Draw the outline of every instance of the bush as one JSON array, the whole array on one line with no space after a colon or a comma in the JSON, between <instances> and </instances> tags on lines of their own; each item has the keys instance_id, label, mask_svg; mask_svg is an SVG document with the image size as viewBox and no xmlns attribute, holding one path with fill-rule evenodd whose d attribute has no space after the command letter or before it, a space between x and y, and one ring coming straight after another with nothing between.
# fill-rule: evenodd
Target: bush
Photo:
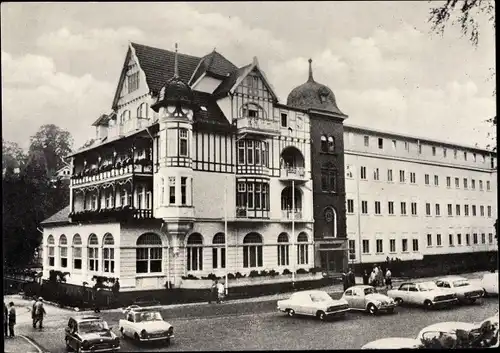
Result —
<instances>
[{"instance_id":1,"label":"bush","mask_svg":"<svg viewBox=\"0 0 500 353\"><path fill-rule=\"evenodd\" d=\"M308 271L302 268L299 269L295 272L298 274L307 274L308 272Z\"/></svg>"},{"instance_id":2,"label":"bush","mask_svg":"<svg viewBox=\"0 0 500 353\"><path fill-rule=\"evenodd\" d=\"M273 269L269 271L269 276L274 277L278 275L279 275L279 273Z\"/></svg>"},{"instance_id":3,"label":"bush","mask_svg":"<svg viewBox=\"0 0 500 353\"><path fill-rule=\"evenodd\" d=\"M228 273L228 279L234 279L237 277L232 273Z\"/></svg>"},{"instance_id":4,"label":"bush","mask_svg":"<svg viewBox=\"0 0 500 353\"><path fill-rule=\"evenodd\" d=\"M288 269L284 269L282 273L284 275L292 274L290 273L292 272Z\"/></svg>"},{"instance_id":5,"label":"bush","mask_svg":"<svg viewBox=\"0 0 500 353\"><path fill-rule=\"evenodd\" d=\"M202 279L215 280L220 278L213 273L210 273L210 274L204 277L202 277Z\"/></svg>"},{"instance_id":6,"label":"bush","mask_svg":"<svg viewBox=\"0 0 500 353\"><path fill-rule=\"evenodd\" d=\"M313 274L320 272L322 272L322 269L319 267L314 267L310 269L309 272Z\"/></svg>"},{"instance_id":7,"label":"bush","mask_svg":"<svg viewBox=\"0 0 500 353\"><path fill-rule=\"evenodd\" d=\"M265 270L263 270L260 272L260 276L268 276L269 274L269 272Z\"/></svg>"},{"instance_id":8,"label":"bush","mask_svg":"<svg viewBox=\"0 0 500 353\"><path fill-rule=\"evenodd\" d=\"M259 276L259 272L255 270L252 270L249 274L248 278L249 277L257 277Z\"/></svg>"},{"instance_id":9,"label":"bush","mask_svg":"<svg viewBox=\"0 0 500 353\"><path fill-rule=\"evenodd\" d=\"M236 272L235 274L235 278L243 278L247 276L241 274L240 272Z\"/></svg>"}]
</instances>

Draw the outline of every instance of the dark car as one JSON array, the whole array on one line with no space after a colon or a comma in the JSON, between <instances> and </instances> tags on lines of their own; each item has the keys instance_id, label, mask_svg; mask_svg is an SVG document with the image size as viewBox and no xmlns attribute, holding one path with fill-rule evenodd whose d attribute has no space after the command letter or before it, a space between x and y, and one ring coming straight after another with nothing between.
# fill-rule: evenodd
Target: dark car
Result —
<instances>
[{"instance_id":1,"label":"dark car","mask_svg":"<svg viewBox=\"0 0 500 353\"><path fill-rule=\"evenodd\" d=\"M120 350L120 340L111 330L108 326L107 322L98 316L83 316L79 317L71 317L65 330L65 340L66 346L69 351L73 350L80 353L91 352L116 352Z\"/></svg>"}]
</instances>

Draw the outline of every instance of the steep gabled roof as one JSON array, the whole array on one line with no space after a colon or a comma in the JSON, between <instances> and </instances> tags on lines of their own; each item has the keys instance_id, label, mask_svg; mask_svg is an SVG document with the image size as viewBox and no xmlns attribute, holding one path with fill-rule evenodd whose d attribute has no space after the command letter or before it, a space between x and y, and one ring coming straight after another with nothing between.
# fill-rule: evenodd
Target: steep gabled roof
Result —
<instances>
[{"instance_id":1,"label":"steep gabled roof","mask_svg":"<svg viewBox=\"0 0 500 353\"><path fill-rule=\"evenodd\" d=\"M227 78L223 80L219 86L217 87L213 93L214 96L219 98L225 96L231 89L236 83L239 78L242 77L252 64L249 64L240 68L239 68L231 73Z\"/></svg>"},{"instance_id":2,"label":"steep gabled roof","mask_svg":"<svg viewBox=\"0 0 500 353\"><path fill-rule=\"evenodd\" d=\"M64 208L51 216L45 220L40 223L46 225L48 224L61 223L69 223L69 219L70 207L69 205Z\"/></svg>"},{"instance_id":3,"label":"steep gabled roof","mask_svg":"<svg viewBox=\"0 0 500 353\"><path fill-rule=\"evenodd\" d=\"M107 125L109 120L109 116L105 114L102 114L92 125L92 126Z\"/></svg>"},{"instance_id":4,"label":"steep gabled roof","mask_svg":"<svg viewBox=\"0 0 500 353\"><path fill-rule=\"evenodd\" d=\"M218 78L223 79L227 77L230 73L234 72L237 68L236 66L220 54L214 50L209 54L208 54L201 59L188 84L193 84L204 74Z\"/></svg>"}]
</instances>

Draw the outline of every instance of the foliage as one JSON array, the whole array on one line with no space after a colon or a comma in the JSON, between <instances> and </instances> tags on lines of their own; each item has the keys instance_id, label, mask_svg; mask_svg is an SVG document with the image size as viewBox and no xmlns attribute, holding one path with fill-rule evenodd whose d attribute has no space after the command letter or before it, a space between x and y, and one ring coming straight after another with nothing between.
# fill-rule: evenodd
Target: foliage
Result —
<instances>
[{"instance_id":1,"label":"foliage","mask_svg":"<svg viewBox=\"0 0 500 353\"><path fill-rule=\"evenodd\" d=\"M279 273L273 269L269 271L268 275L272 277L274 277L278 275L279 275Z\"/></svg>"},{"instance_id":2,"label":"foliage","mask_svg":"<svg viewBox=\"0 0 500 353\"><path fill-rule=\"evenodd\" d=\"M292 274L290 273L292 272L288 269L284 269L282 273L284 275Z\"/></svg>"},{"instance_id":3,"label":"foliage","mask_svg":"<svg viewBox=\"0 0 500 353\"><path fill-rule=\"evenodd\" d=\"M253 277L257 277L259 276L259 272L257 270L253 270L249 273L248 277L253 278Z\"/></svg>"},{"instance_id":4,"label":"foliage","mask_svg":"<svg viewBox=\"0 0 500 353\"><path fill-rule=\"evenodd\" d=\"M68 131L64 130L53 124L47 124L41 126L35 135L31 136L29 152L31 153L35 151L42 151L45 157L47 170L48 174L51 175L66 164L63 159L65 157L72 151L73 140L70 133Z\"/></svg>"},{"instance_id":5,"label":"foliage","mask_svg":"<svg viewBox=\"0 0 500 353\"><path fill-rule=\"evenodd\" d=\"M24 168L27 159L27 155L20 146L16 143L10 142L2 139L2 170L6 172L3 174L13 174L16 168Z\"/></svg>"},{"instance_id":6,"label":"foliage","mask_svg":"<svg viewBox=\"0 0 500 353\"><path fill-rule=\"evenodd\" d=\"M182 276L181 278L184 280L198 280L199 278L191 274L186 275L188 276Z\"/></svg>"},{"instance_id":7,"label":"foliage","mask_svg":"<svg viewBox=\"0 0 500 353\"><path fill-rule=\"evenodd\" d=\"M313 274L320 272L322 272L322 269L319 267L313 267L309 269L309 272Z\"/></svg>"},{"instance_id":8,"label":"foliage","mask_svg":"<svg viewBox=\"0 0 500 353\"><path fill-rule=\"evenodd\" d=\"M308 273L307 270L303 269L304 268L300 268L295 272L298 274L304 274Z\"/></svg>"}]
</instances>

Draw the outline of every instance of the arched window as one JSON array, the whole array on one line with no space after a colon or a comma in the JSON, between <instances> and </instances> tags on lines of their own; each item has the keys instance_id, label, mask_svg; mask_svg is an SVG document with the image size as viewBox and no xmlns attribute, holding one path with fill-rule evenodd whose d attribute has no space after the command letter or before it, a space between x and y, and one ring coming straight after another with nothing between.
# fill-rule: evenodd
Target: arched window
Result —
<instances>
[{"instance_id":1,"label":"arched window","mask_svg":"<svg viewBox=\"0 0 500 353\"><path fill-rule=\"evenodd\" d=\"M302 232L298 235L297 240L297 264L300 265L307 265L308 263L308 237L306 233Z\"/></svg>"},{"instance_id":2,"label":"arched window","mask_svg":"<svg viewBox=\"0 0 500 353\"><path fill-rule=\"evenodd\" d=\"M149 107L147 103L142 103L137 109L137 117L140 119L149 119Z\"/></svg>"},{"instance_id":3,"label":"arched window","mask_svg":"<svg viewBox=\"0 0 500 353\"><path fill-rule=\"evenodd\" d=\"M336 237L337 231L336 233L337 219L337 214L334 208L332 207L326 207L324 211L325 227L324 232L324 236L327 237Z\"/></svg>"},{"instance_id":4,"label":"arched window","mask_svg":"<svg viewBox=\"0 0 500 353\"><path fill-rule=\"evenodd\" d=\"M225 237L224 233L217 233L213 238L212 258L213 266L214 269L221 268L225 268L226 266L226 256L225 241Z\"/></svg>"},{"instance_id":5,"label":"arched window","mask_svg":"<svg viewBox=\"0 0 500 353\"><path fill-rule=\"evenodd\" d=\"M203 238L201 234L197 233L193 233L188 237L187 242L187 271L199 271L203 270Z\"/></svg>"},{"instance_id":6,"label":"arched window","mask_svg":"<svg viewBox=\"0 0 500 353\"><path fill-rule=\"evenodd\" d=\"M331 136L329 136L328 139L328 152L335 152L335 142L333 137Z\"/></svg>"},{"instance_id":7,"label":"arched window","mask_svg":"<svg viewBox=\"0 0 500 353\"><path fill-rule=\"evenodd\" d=\"M48 256L48 260L49 264L47 264L51 267L54 267L55 265L55 244L54 237L51 235L49 235L47 239L47 244L48 252L47 250Z\"/></svg>"},{"instance_id":8,"label":"arched window","mask_svg":"<svg viewBox=\"0 0 500 353\"><path fill-rule=\"evenodd\" d=\"M120 123L122 124L126 122L130 119L130 111L128 110L124 111L120 116Z\"/></svg>"},{"instance_id":9,"label":"arched window","mask_svg":"<svg viewBox=\"0 0 500 353\"><path fill-rule=\"evenodd\" d=\"M321 151L324 152L328 152L328 150L327 137L323 135L322 137L321 135Z\"/></svg>"},{"instance_id":10,"label":"arched window","mask_svg":"<svg viewBox=\"0 0 500 353\"><path fill-rule=\"evenodd\" d=\"M136 273L157 273L162 271L162 243L161 239L157 234L151 233L145 233L138 238L136 243L137 247L136 252Z\"/></svg>"},{"instance_id":11,"label":"arched window","mask_svg":"<svg viewBox=\"0 0 500 353\"><path fill-rule=\"evenodd\" d=\"M248 268L263 267L263 253L262 238L260 234L256 233L248 233L243 240L243 267Z\"/></svg>"},{"instance_id":12,"label":"arched window","mask_svg":"<svg viewBox=\"0 0 500 353\"><path fill-rule=\"evenodd\" d=\"M64 234L60 236L59 241L59 254L60 266L63 268L67 268L68 265L67 240L66 236Z\"/></svg>"},{"instance_id":13,"label":"arched window","mask_svg":"<svg viewBox=\"0 0 500 353\"><path fill-rule=\"evenodd\" d=\"M110 273L114 273L115 264L114 255L114 245L115 245L113 236L109 233L104 234L103 243L103 271L106 272Z\"/></svg>"},{"instance_id":14,"label":"arched window","mask_svg":"<svg viewBox=\"0 0 500 353\"><path fill-rule=\"evenodd\" d=\"M288 266L289 264L289 238L287 233L280 233L277 240L278 244L277 250L278 266Z\"/></svg>"},{"instance_id":15,"label":"arched window","mask_svg":"<svg viewBox=\"0 0 500 353\"><path fill-rule=\"evenodd\" d=\"M73 269L77 270L81 270L82 268L82 240L80 235L79 234L75 234L73 238L72 244L73 248L72 252L73 262Z\"/></svg>"},{"instance_id":16,"label":"arched window","mask_svg":"<svg viewBox=\"0 0 500 353\"><path fill-rule=\"evenodd\" d=\"M99 268L99 257L98 238L95 234L91 234L89 237L88 242L88 267L89 271L98 272Z\"/></svg>"},{"instance_id":17,"label":"arched window","mask_svg":"<svg viewBox=\"0 0 500 353\"><path fill-rule=\"evenodd\" d=\"M330 163L327 163L322 166L321 171L321 187L322 191L331 192L336 192L337 188L337 170L334 165Z\"/></svg>"}]
</instances>

